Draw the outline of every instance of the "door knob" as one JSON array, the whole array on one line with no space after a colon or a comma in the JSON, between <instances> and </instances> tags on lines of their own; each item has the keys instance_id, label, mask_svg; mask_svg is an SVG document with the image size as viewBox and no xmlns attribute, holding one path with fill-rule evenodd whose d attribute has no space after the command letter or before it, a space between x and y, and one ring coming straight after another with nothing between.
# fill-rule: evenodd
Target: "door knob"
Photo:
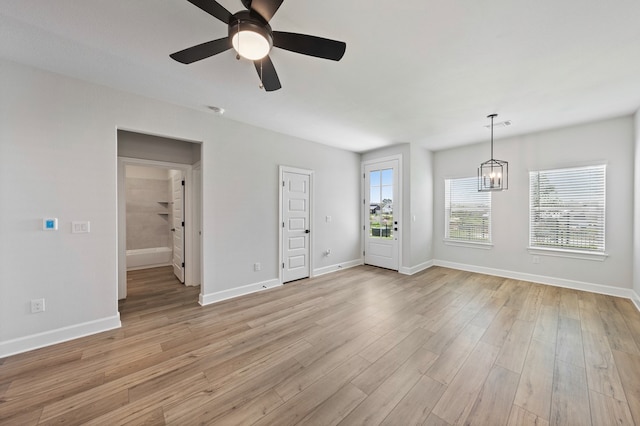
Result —
<instances>
[{"instance_id":1,"label":"door knob","mask_svg":"<svg viewBox=\"0 0 640 426\"><path fill-rule=\"evenodd\" d=\"M310 230L305 230L305 233L308 234L310 233Z\"/></svg>"}]
</instances>

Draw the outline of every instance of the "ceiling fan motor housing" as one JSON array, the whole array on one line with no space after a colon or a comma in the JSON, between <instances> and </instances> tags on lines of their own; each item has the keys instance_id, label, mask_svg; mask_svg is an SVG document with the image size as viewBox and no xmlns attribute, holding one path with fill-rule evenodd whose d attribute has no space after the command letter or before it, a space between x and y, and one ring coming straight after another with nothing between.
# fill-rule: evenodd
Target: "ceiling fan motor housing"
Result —
<instances>
[{"instance_id":1,"label":"ceiling fan motor housing","mask_svg":"<svg viewBox=\"0 0 640 426\"><path fill-rule=\"evenodd\" d=\"M269 46L269 52L273 46L273 34L270 25L260 16L247 10L248 11L240 11L231 16L228 27L228 36L230 40L233 40L234 36L240 32L249 31L260 35L266 40Z\"/></svg>"}]
</instances>

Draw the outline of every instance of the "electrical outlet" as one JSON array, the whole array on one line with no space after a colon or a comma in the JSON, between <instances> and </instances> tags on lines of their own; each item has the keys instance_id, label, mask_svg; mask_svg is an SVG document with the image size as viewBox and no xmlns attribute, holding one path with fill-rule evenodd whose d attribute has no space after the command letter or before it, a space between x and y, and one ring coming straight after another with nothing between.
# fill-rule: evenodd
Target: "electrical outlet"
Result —
<instances>
[{"instance_id":1,"label":"electrical outlet","mask_svg":"<svg viewBox=\"0 0 640 426\"><path fill-rule=\"evenodd\" d=\"M329 257L331 254L331 249L326 249L325 254L326 257Z\"/></svg>"},{"instance_id":2,"label":"electrical outlet","mask_svg":"<svg viewBox=\"0 0 640 426\"><path fill-rule=\"evenodd\" d=\"M32 300L31 301L31 313L37 313L44 312L45 310L45 299L34 299Z\"/></svg>"},{"instance_id":3,"label":"electrical outlet","mask_svg":"<svg viewBox=\"0 0 640 426\"><path fill-rule=\"evenodd\" d=\"M261 263L254 263L254 271L261 271Z\"/></svg>"},{"instance_id":4,"label":"electrical outlet","mask_svg":"<svg viewBox=\"0 0 640 426\"><path fill-rule=\"evenodd\" d=\"M539 264L540 262L540 257L538 256L532 256L532 263L535 264Z\"/></svg>"}]
</instances>

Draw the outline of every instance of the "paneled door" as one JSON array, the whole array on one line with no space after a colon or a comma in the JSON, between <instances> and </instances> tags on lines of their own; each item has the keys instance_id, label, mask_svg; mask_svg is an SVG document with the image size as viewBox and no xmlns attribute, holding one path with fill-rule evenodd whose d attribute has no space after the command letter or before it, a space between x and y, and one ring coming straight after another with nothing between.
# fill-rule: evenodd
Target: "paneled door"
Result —
<instances>
[{"instance_id":1,"label":"paneled door","mask_svg":"<svg viewBox=\"0 0 640 426\"><path fill-rule=\"evenodd\" d=\"M173 268L174 274L183 284L185 280L184 271L185 265L184 261L185 243L184 239L185 233L185 210L184 206L185 196L185 181L182 171L174 170L172 172L172 223L173 245Z\"/></svg>"},{"instance_id":2,"label":"paneled door","mask_svg":"<svg viewBox=\"0 0 640 426\"><path fill-rule=\"evenodd\" d=\"M368 163L364 165L364 191L365 195L364 206L364 260L365 264L396 270L399 270L399 235L400 219L398 198L399 200L399 163L396 159L387 161L374 163Z\"/></svg>"},{"instance_id":3,"label":"paneled door","mask_svg":"<svg viewBox=\"0 0 640 426\"><path fill-rule=\"evenodd\" d=\"M282 282L284 283L308 277L310 276L310 185L311 177L310 173L285 171L283 169L282 174Z\"/></svg>"}]
</instances>

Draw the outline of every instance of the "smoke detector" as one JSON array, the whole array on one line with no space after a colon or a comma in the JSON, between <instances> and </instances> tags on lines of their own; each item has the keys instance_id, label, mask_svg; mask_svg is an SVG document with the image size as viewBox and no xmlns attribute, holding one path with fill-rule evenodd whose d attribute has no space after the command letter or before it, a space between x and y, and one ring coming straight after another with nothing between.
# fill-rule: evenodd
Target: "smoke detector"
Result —
<instances>
[{"instance_id":1,"label":"smoke detector","mask_svg":"<svg viewBox=\"0 0 640 426\"><path fill-rule=\"evenodd\" d=\"M217 115L223 115L225 111L224 108L219 107L215 106L208 106L208 110L209 109Z\"/></svg>"}]
</instances>

